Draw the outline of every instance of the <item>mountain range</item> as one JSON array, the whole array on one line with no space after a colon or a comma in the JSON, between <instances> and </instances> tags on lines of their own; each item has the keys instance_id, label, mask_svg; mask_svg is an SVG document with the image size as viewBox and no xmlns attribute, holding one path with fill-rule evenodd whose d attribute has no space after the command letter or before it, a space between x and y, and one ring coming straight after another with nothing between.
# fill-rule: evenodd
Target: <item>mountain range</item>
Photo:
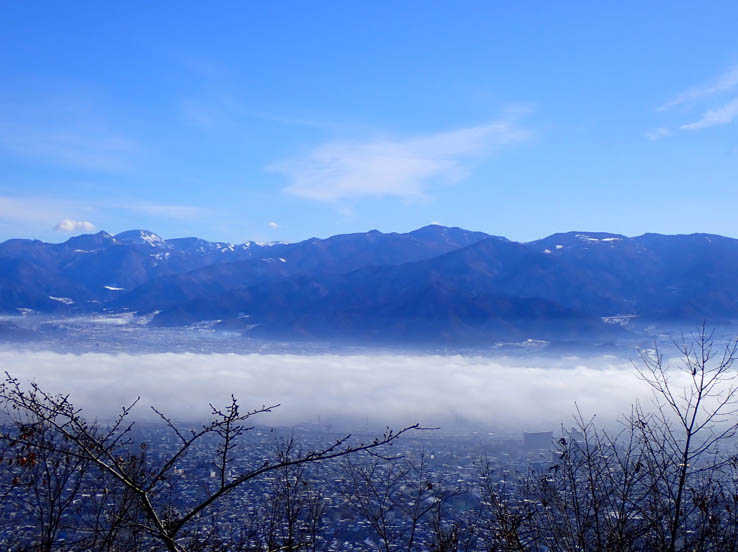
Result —
<instances>
[{"instance_id":1,"label":"mountain range","mask_svg":"<svg viewBox=\"0 0 738 552\"><path fill-rule=\"evenodd\" d=\"M671 235L649 234L633 237L597 232L568 232L525 243L464 229L430 225L408 233L365 232L292 243L222 243L193 238L163 239L149 230L133 230L114 235L104 232L77 236L57 245L34 240L13 239L0 244L0 311L7 313L60 313L132 311L154 315L150 324L176 326L216 320L219 327L265 337L400 340L482 340L496 337L567 336L593 332L605 336L623 330L616 322L630 319L692 323L700 320L731 321L738 311L738 240L710 234Z\"/></svg>"}]
</instances>

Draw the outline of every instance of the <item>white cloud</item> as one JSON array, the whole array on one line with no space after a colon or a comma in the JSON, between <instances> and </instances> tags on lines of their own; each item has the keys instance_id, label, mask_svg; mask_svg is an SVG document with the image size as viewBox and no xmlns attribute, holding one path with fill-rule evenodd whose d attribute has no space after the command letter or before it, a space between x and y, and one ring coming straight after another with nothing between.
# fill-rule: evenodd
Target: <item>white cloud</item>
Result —
<instances>
[{"instance_id":1,"label":"white cloud","mask_svg":"<svg viewBox=\"0 0 738 552\"><path fill-rule=\"evenodd\" d=\"M668 129L663 127L659 127L648 131L645 134L648 139L654 141L669 136L672 132Z\"/></svg>"},{"instance_id":2,"label":"white cloud","mask_svg":"<svg viewBox=\"0 0 738 552\"><path fill-rule=\"evenodd\" d=\"M558 358L546 357L505 357L369 354L336 355L254 354L66 354L41 351L0 351L0 364L12 374L25 380L33 379L50 391L71 394L71 399L90 415L111 416L119 406L141 396L142 414L152 404L179 418L206 415L208 403L224 403L233 392L244 407L280 403L284 405L256 423L270 424L295 423L318 418L355 423L369 417L371 424L401 425L416 422L448 428L455 423L469 423L490 428L557 430L560 422L570 423L575 401L585 414L597 414L601 420L616 420L637 398L648 403L651 389L637 378L629 360L607 356Z\"/></svg>"},{"instance_id":3,"label":"white cloud","mask_svg":"<svg viewBox=\"0 0 738 552\"><path fill-rule=\"evenodd\" d=\"M738 65L730 68L713 81L713 82L688 89L678 94L672 99L658 108L662 112L702 98L729 91L738 86Z\"/></svg>"},{"instance_id":4,"label":"white cloud","mask_svg":"<svg viewBox=\"0 0 738 552\"><path fill-rule=\"evenodd\" d=\"M279 228L279 224L277 222L271 221L269 223L268 221L268 226L272 228L273 229L277 229Z\"/></svg>"},{"instance_id":5,"label":"white cloud","mask_svg":"<svg viewBox=\"0 0 738 552\"><path fill-rule=\"evenodd\" d=\"M54 230L68 233L81 232L90 232L95 229L95 225L88 221L84 221L65 219L54 226Z\"/></svg>"},{"instance_id":6,"label":"white cloud","mask_svg":"<svg viewBox=\"0 0 738 552\"><path fill-rule=\"evenodd\" d=\"M683 125L679 128L687 130L696 130L718 125L730 123L738 116L738 97L730 102L718 108L709 110L703 114L702 118L695 122Z\"/></svg>"},{"instance_id":7,"label":"white cloud","mask_svg":"<svg viewBox=\"0 0 738 552\"><path fill-rule=\"evenodd\" d=\"M403 140L335 141L323 144L302 157L271 164L266 170L283 175L291 181L284 191L295 195L319 201L333 202L338 200L369 196L378 197L423 197L428 184L437 181L454 182L460 180L469 170L468 163L472 158L488 155L498 147L526 141L532 133L508 121L497 121L488 124L426 135Z\"/></svg>"}]
</instances>

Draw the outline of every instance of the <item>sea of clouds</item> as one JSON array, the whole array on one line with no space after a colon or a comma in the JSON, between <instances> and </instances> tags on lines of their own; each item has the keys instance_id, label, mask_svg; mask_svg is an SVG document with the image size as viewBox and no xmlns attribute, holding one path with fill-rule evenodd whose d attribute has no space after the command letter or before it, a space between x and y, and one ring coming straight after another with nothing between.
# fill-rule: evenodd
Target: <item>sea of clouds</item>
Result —
<instances>
[{"instance_id":1,"label":"sea of clouds","mask_svg":"<svg viewBox=\"0 0 738 552\"><path fill-rule=\"evenodd\" d=\"M335 424L406 425L417 422L447 429L466 427L494 431L557 430L561 424L570 425L577 406L586 417L596 414L598 419L609 424L622 416L636 400L651 400L648 386L637 377L632 361L614 356L567 357L502 357L376 354L347 355L162 353L158 354L109 354L101 353L67 354L45 351L0 350L0 364L10 373L26 382L35 381L47 391L67 394L87 415L105 419L114 416L121 406L140 396L137 414L145 418L152 404L176 419L191 420L207 417L210 403L224 405L233 393L245 409L280 403L280 407L254 421L268 425L287 425L318 421Z\"/></svg>"}]
</instances>

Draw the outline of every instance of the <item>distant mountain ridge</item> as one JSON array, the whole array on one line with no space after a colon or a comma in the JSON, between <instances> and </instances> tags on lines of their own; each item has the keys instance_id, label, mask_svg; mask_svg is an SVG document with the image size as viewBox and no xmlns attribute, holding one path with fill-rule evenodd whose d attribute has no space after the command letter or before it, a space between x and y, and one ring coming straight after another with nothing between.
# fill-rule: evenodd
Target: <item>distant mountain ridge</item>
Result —
<instances>
[{"instance_id":1,"label":"distant mountain ridge","mask_svg":"<svg viewBox=\"0 0 738 552\"><path fill-rule=\"evenodd\" d=\"M156 314L153 325L186 325L205 320L219 320L219 326L269 337L412 339L448 340L483 339L493 335L518 336L618 331L609 321L620 314L647 320L732 320L738 317L738 240L710 234L673 235L647 234L635 237L595 232L567 232L526 243L463 229L431 225L406 233L383 233L376 230L292 243L224 243L192 238L165 239L147 230L130 230L113 236L105 232L76 236L60 244L14 239L0 244L0 312L13 313L30 310L56 313L133 311Z\"/></svg>"}]
</instances>

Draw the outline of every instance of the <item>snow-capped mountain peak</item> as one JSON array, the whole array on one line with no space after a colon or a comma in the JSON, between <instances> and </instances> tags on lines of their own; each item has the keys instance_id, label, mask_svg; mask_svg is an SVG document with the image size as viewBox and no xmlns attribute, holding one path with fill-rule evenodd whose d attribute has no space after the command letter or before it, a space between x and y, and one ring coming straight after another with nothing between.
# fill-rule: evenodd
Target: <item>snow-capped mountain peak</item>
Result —
<instances>
[{"instance_id":1,"label":"snow-capped mountain peak","mask_svg":"<svg viewBox=\"0 0 738 552\"><path fill-rule=\"evenodd\" d=\"M119 242L138 245L147 245L156 248L172 248L169 244L158 235L152 232L145 230L130 230L115 235L115 237Z\"/></svg>"}]
</instances>

